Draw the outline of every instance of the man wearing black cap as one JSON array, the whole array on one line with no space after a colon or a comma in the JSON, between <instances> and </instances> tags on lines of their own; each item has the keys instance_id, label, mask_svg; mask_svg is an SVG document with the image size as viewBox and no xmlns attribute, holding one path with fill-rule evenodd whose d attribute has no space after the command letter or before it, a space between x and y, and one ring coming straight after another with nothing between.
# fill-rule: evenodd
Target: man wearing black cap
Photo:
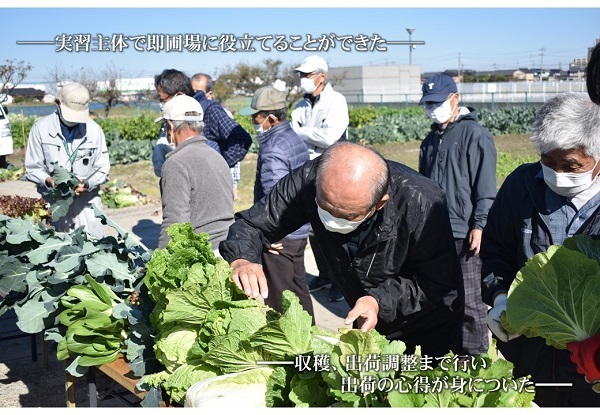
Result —
<instances>
[{"instance_id":1,"label":"man wearing black cap","mask_svg":"<svg viewBox=\"0 0 600 415\"><path fill-rule=\"evenodd\" d=\"M456 83L449 75L438 74L426 80L422 87L423 95L419 103L433 122L430 132L421 144L419 163L419 172L427 177L434 179L446 193L449 213L457 251L460 260L464 280L465 298L465 315L462 330L464 352L475 356L487 352L489 345L488 330L486 320L488 307L481 299L481 260L479 256L482 231L486 223L488 211L496 195L496 148L490 132L478 123L476 112L473 108L459 107L459 95Z\"/></svg>"}]
</instances>

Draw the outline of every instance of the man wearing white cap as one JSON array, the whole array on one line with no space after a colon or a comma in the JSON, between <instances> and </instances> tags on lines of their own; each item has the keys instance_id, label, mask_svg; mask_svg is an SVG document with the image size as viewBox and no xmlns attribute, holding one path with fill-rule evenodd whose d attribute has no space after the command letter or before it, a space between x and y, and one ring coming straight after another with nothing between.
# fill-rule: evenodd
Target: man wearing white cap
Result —
<instances>
[{"instance_id":1,"label":"man wearing white cap","mask_svg":"<svg viewBox=\"0 0 600 415\"><path fill-rule=\"evenodd\" d=\"M166 103L163 112L163 117L157 120L165 119L167 126L167 139L175 145L175 149L167 154L162 169L162 203L163 219L159 241L159 248L165 248L170 238L166 231L171 224L190 222L195 232L207 232L214 251L219 243L227 237L228 228L233 222L233 183L227 162L207 144L206 140L201 134L204 127L202 107L196 99L186 95L177 95Z\"/></svg>"},{"instance_id":2,"label":"man wearing white cap","mask_svg":"<svg viewBox=\"0 0 600 415\"><path fill-rule=\"evenodd\" d=\"M314 159L322 154L324 150L339 140L347 140L347 130L349 123L348 107L345 97L333 89L327 81L328 66L325 60L317 55L312 55L305 58L300 66L294 69L300 77L300 85L304 94L303 100L298 103L292 113L292 127L308 146L310 160ZM312 280L309 284L310 293L330 286L329 300L333 302L343 300L343 296L338 287L331 283L325 259L316 240L311 232L309 239L319 271L319 277Z\"/></svg>"},{"instance_id":3,"label":"man wearing white cap","mask_svg":"<svg viewBox=\"0 0 600 415\"><path fill-rule=\"evenodd\" d=\"M29 135L25 161L27 179L37 184L40 193L56 185L51 175L55 163L74 174L80 181L75 191L75 197L66 215L52 223L57 231L67 232L84 225L87 232L99 238L105 235L102 224L95 216L93 209L88 205L92 204L101 210L102 204L98 193L100 185L108 181L110 163L105 136L100 126L89 117L90 94L86 87L78 83L70 83L62 87L55 102L57 110L34 124Z\"/></svg>"},{"instance_id":4,"label":"man wearing white cap","mask_svg":"<svg viewBox=\"0 0 600 415\"><path fill-rule=\"evenodd\" d=\"M310 158L313 159L320 155L325 149L340 139L346 139L349 120L347 101L344 96L338 92L333 90L332 86L327 82L328 65L324 59L316 55L311 55L304 59L301 65L294 70L300 77L301 88L304 94L302 101L298 103L292 113L292 126L296 132L308 145Z\"/></svg>"}]
</instances>

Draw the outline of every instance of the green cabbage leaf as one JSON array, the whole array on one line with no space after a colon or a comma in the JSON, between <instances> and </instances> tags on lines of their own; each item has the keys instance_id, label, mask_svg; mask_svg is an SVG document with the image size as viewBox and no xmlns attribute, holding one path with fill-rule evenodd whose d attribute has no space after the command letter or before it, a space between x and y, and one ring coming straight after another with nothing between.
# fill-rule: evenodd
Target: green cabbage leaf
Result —
<instances>
[{"instance_id":1,"label":"green cabbage leaf","mask_svg":"<svg viewBox=\"0 0 600 415\"><path fill-rule=\"evenodd\" d=\"M533 256L518 273L509 290L505 318L501 321L508 330L520 333L528 337L543 337L547 344L558 349L565 349L568 343L582 341L600 332L600 271L598 242L582 235L567 239L563 245L553 245L545 252Z\"/></svg>"}]
</instances>

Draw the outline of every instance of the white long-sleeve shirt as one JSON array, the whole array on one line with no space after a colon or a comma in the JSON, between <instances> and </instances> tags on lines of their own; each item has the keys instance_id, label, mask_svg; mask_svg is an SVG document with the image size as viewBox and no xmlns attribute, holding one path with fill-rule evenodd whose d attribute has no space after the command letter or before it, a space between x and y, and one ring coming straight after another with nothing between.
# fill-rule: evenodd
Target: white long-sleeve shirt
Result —
<instances>
[{"instance_id":1,"label":"white long-sleeve shirt","mask_svg":"<svg viewBox=\"0 0 600 415\"><path fill-rule=\"evenodd\" d=\"M328 83L323 90L317 97L317 99L313 106L307 97L298 103L292 113L292 126L294 130L306 143L309 149L309 155L311 160L317 157L328 147L343 137L346 138L346 133L349 123L348 107L345 97L334 89Z\"/></svg>"}]
</instances>

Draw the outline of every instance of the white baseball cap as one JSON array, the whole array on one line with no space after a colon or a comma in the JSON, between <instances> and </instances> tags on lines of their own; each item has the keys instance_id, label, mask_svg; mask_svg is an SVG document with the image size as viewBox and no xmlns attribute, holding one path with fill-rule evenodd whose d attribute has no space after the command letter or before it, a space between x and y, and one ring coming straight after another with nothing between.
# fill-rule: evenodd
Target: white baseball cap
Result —
<instances>
[{"instance_id":1,"label":"white baseball cap","mask_svg":"<svg viewBox=\"0 0 600 415\"><path fill-rule=\"evenodd\" d=\"M71 83L63 86L60 90L57 97L60 103L60 109L63 119L69 122L80 123L86 123L89 118L89 107L90 95L88 89L84 86L78 83Z\"/></svg>"},{"instance_id":2,"label":"white baseball cap","mask_svg":"<svg viewBox=\"0 0 600 415\"><path fill-rule=\"evenodd\" d=\"M317 55L310 55L304 59L302 63L299 67L295 68L295 72L307 73L311 73L317 70L325 72L329 71L328 70L328 66L326 61L321 57Z\"/></svg>"},{"instance_id":3,"label":"white baseball cap","mask_svg":"<svg viewBox=\"0 0 600 415\"><path fill-rule=\"evenodd\" d=\"M203 121L203 111L199 102L195 99L186 95L176 95L165 104L162 117L156 118L155 123L164 119L168 120L185 121ZM197 115L186 115L192 112L199 114Z\"/></svg>"}]
</instances>

